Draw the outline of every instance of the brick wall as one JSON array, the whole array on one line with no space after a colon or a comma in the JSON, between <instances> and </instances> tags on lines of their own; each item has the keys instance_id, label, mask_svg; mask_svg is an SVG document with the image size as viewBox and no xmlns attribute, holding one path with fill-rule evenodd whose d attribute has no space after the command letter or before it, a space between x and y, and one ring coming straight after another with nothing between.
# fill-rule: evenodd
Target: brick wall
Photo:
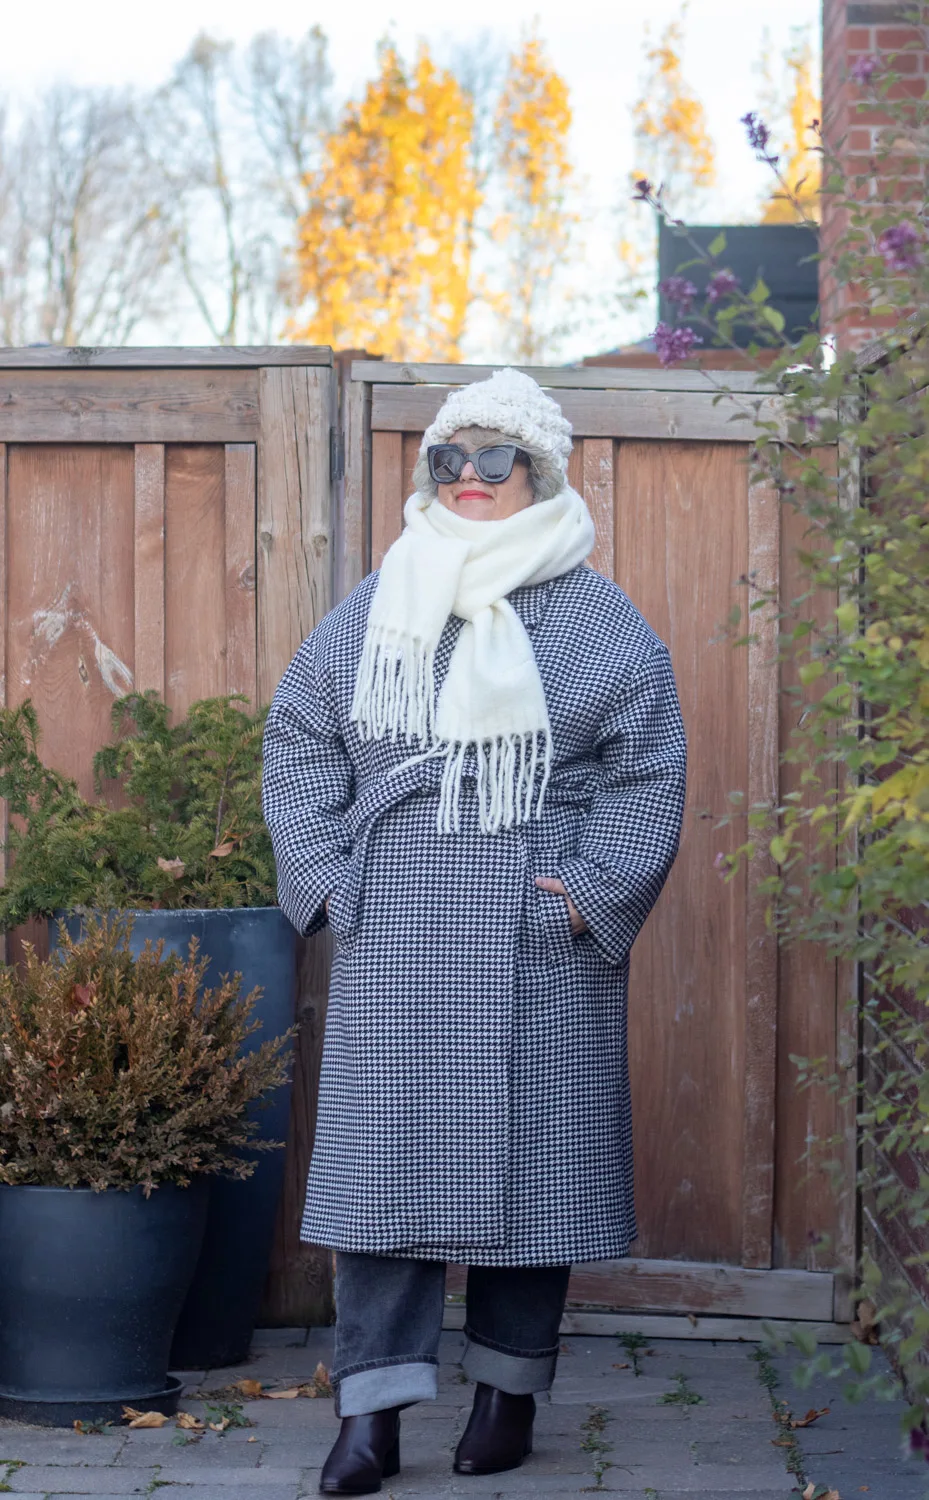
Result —
<instances>
[{"instance_id":1,"label":"brick wall","mask_svg":"<svg viewBox=\"0 0 929 1500\"><path fill-rule=\"evenodd\" d=\"M929 56L924 50L899 52L918 38L914 30L902 23L911 6L896 0L823 0L823 134L829 148L840 156L847 172L867 179L854 191L864 200L880 204L891 192L923 196L925 189L917 168L898 158L894 166L879 167L873 158L886 117L873 108L861 113L853 106L867 94L849 75L856 60L869 56L885 57L903 77L894 90L899 97L920 95L926 90ZM826 194L823 207L821 280L820 289L823 330L835 333L841 347L860 347L881 332L882 321L869 315L867 288L837 287L828 270L828 262L845 227L846 216ZM890 182L896 171L903 171L903 180L894 190Z\"/></svg>"}]
</instances>

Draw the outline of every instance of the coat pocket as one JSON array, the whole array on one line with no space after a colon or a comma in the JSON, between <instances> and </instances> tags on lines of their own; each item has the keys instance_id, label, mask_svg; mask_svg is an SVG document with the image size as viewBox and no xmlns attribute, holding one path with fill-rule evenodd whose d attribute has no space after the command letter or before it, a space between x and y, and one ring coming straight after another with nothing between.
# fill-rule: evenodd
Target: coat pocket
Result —
<instances>
[{"instance_id":1,"label":"coat pocket","mask_svg":"<svg viewBox=\"0 0 929 1500\"><path fill-rule=\"evenodd\" d=\"M559 879L560 856L552 849L540 849L536 861L536 867L532 872L536 924L540 939L542 961L549 966L557 966L570 960L574 954L577 940L572 930L569 911L566 899L563 895L547 891L534 884L536 876Z\"/></svg>"}]
</instances>

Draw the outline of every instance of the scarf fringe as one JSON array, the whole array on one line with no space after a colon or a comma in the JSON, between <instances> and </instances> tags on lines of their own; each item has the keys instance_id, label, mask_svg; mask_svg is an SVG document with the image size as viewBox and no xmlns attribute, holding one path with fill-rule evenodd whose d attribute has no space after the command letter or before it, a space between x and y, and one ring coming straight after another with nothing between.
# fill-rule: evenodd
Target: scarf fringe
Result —
<instances>
[{"instance_id":1,"label":"scarf fringe","mask_svg":"<svg viewBox=\"0 0 929 1500\"><path fill-rule=\"evenodd\" d=\"M479 822L482 833L489 834L541 817L552 764L551 732L544 729L522 734L513 734L479 742L438 744L418 761L442 754L444 762L437 817L438 832L448 834L460 832L460 798L465 758L469 743L473 743L476 754L476 784Z\"/></svg>"},{"instance_id":2,"label":"scarf fringe","mask_svg":"<svg viewBox=\"0 0 929 1500\"><path fill-rule=\"evenodd\" d=\"M420 639L412 639L379 626L367 632L356 680L351 715L357 723L362 738L397 740L401 735L407 744L427 745L433 737L435 692L434 677L434 650Z\"/></svg>"}]
</instances>

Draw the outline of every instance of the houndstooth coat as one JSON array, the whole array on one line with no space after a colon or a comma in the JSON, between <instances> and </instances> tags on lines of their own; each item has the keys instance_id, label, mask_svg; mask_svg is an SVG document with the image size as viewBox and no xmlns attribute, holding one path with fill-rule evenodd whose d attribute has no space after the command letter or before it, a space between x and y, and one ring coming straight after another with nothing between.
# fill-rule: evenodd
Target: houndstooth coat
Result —
<instances>
[{"instance_id":1,"label":"houndstooth coat","mask_svg":"<svg viewBox=\"0 0 929 1500\"><path fill-rule=\"evenodd\" d=\"M629 951L676 857L684 794L685 740L668 652L619 588L583 564L549 583L517 589L509 597L532 641L549 709L555 756L542 819L488 836L477 825L473 764L462 791L460 833L440 834L435 826L441 765L438 759L386 775L412 753L403 742L361 741L348 715L376 574L369 576L323 620L298 651L275 693L265 733L264 808L277 859L280 904L301 934L324 925L326 896L335 947L315 1138L301 1238L338 1249L491 1265L563 1264L625 1255L636 1234L626 1020ZM590 930L573 936L565 901L534 886L535 875L560 876ZM437 692L462 621L449 617L436 656Z\"/></svg>"}]
</instances>

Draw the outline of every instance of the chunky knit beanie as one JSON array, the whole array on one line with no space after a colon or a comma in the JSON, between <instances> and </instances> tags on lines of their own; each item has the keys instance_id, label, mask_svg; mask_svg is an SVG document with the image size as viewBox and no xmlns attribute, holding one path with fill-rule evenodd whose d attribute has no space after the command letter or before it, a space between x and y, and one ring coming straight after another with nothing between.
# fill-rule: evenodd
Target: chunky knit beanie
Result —
<instances>
[{"instance_id":1,"label":"chunky knit beanie","mask_svg":"<svg viewBox=\"0 0 929 1500\"><path fill-rule=\"evenodd\" d=\"M481 427L499 432L517 442L548 454L566 479L568 460L572 450L572 427L556 402L529 376L512 368L496 370L488 380L459 387L451 392L423 437L420 451L422 455L430 445L443 442L457 430L470 427Z\"/></svg>"}]
</instances>

